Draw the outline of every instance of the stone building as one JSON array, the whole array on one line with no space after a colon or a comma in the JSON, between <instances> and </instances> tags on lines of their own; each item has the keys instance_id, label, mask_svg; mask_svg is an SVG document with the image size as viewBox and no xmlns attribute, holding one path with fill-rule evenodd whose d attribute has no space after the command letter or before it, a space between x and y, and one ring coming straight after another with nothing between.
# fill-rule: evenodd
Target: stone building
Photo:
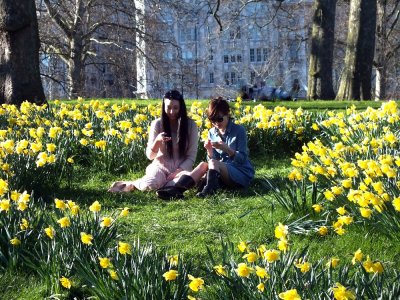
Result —
<instances>
[{"instance_id":1,"label":"stone building","mask_svg":"<svg viewBox=\"0 0 400 300\"><path fill-rule=\"evenodd\" d=\"M219 27L218 21L209 12L209 7L202 5L203 0L186 1L179 12L167 5L156 7L146 0L138 0L136 6L140 11L137 21L143 31L150 36L164 39L164 44L154 49L154 45L141 36L137 35L137 44L141 49L137 61L137 97L147 98L160 97L168 88L175 88L183 92L186 98L195 98L202 99L218 95L234 97L241 91L251 97L259 96L271 87L284 89L289 91L295 79L299 80L304 97L307 79L307 40L309 33L309 15L312 1L284 1L278 9L276 2L255 2L240 8L240 1L234 2L228 7L222 7L220 13L223 28Z\"/></svg>"}]
</instances>

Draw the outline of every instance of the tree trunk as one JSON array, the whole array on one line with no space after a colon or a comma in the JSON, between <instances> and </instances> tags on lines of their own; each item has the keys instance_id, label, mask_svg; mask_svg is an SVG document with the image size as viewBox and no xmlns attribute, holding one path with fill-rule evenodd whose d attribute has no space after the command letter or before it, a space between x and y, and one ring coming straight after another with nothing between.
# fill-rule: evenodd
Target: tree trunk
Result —
<instances>
[{"instance_id":1,"label":"tree trunk","mask_svg":"<svg viewBox=\"0 0 400 300\"><path fill-rule=\"evenodd\" d=\"M35 0L0 0L0 99L0 103L6 103L19 105L24 101L28 101L38 103L42 103L46 102L40 77L39 62L39 51L40 43L39 38L35 4Z\"/></svg>"},{"instance_id":2,"label":"tree trunk","mask_svg":"<svg viewBox=\"0 0 400 300\"><path fill-rule=\"evenodd\" d=\"M84 97L84 82L85 78L84 73L84 63L82 59L83 46L82 45L82 39L78 38L71 41L71 53L70 58L68 62L68 72L69 92L69 96L71 99L75 99L79 97Z\"/></svg>"},{"instance_id":3,"label":"tree trunk","mask_svg":"<svg viewBox=\"0 0 400 300\"><path fill-rule=\"evenodd\" d=\"M376 76L375 97L375 101L384 100L386 97L387 74L387 71L386 73L387 67L388 66L382 65L376 67Z\"/></svg>"},{"instance_id":4,"label":"tree trunk","mask_svg":"<svg viewBox=\"0 0 400 300\"><path fill-rule=\"evenodd\" d=\"M386 10L387 0L378 0L377 9L377 30L376 28L377 38L376 57L375 66L376 70L375 89L375 101L386 99L387 63L387 59L385 53L387 49L386 26L385 18L386 16Z\"/></svg>"},{"instance_id":5,"label":"tree trunk","mask_svg":"<svg viewBox=\"0 0 400 300\"><path fill-rule=\"evenodd\" d=\"M359 58L359 68L361 91L361 99L368 100L372 100L372 85L371 81L372 77L372 69L375 50L376 15L377 13L376 0L363 0L361 3L360 28L360 32L357 49L359 53L358 60Z\"/></svg>"},{"instance_id":6,"label":"tree trunk","mask_svg":"<svg viewBox=\"0 0 400 300\"><path fill-rule=\"evenodd\" d=\"M359 85L356 84L360 81L357 72L356 74L357 50L357 44L359 36L361 0L351 0L350 5L349 21L346 51L344 66L340 81L339 89L336 98L339 100L344 100L346 99L351 100L355 99L360 100Z\"/></svg>"},{"instance_id":7,"label":"tree trunk","mask_svg":"<svg viewBox=\"0 0 400 300\"><path fill-rule=\"evenodd\" d=\"M339 88L336 98L339 100L350 100L371 99L371 85L372 67L375 43L376 9L376 0L351 0L350 5L350 11L345 62L344 70L343 70Z\"/></svg>"},{"instance_id":8,"label":"tree trunk","mask_svg":"<svg viewBox=\"0 0 400 300\"><path fill-rule=\"evenodd\" d=\"M84 17L84 5L83 1L76 1L76 9L72 34L70 41L70 58L68 64L68 72L69 90L69 94L70 98L75 99L79 97L79 96L84 97L84 86L85 74L84 70L85 66L83 55L84 56L83 45L84 41L83 34L83 22L82 18Z\"/></svg>"},{"instance_id":9,"label":"tree trunk","mask_svg":"<svg viewBox=\"0 0 400 300\"><path fill-rule=\"evenodd\" d=\"M332 82L332 72L334 36L336 5L336 0L315 0L313 9L314 11L312 33L311 50L308 77L308 92L307 99L317 99L330 100L335 98Z\"/></svg>"}]
</instances>

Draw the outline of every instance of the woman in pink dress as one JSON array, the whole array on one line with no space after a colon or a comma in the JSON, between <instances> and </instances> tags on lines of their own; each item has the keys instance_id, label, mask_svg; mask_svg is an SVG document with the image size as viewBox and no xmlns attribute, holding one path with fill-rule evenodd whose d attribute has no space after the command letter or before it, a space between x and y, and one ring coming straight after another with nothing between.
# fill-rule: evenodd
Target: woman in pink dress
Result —
<instances>
[{"instance_id":1,"label":"woman in pink dress","mask_svg":"<svg viewBox=\"0 0 400 300\"><path fill-rule=\"evenodd\" d=\"M134 181L118 181L113 183L108 191L113 192L129 192L137 189L142 191L147 190L156 190L162 187L173 185L178 181L181 175L189 173L192 169L196 157L198 146L198 130L194 121L187 116L187 111L183 96L177 90L170 90L163 97L161 118L154 120L151 124L148 141L146 149L146 157L153 162L146 168L146 174L141 178Z\"/></svg>"}]
</instances>

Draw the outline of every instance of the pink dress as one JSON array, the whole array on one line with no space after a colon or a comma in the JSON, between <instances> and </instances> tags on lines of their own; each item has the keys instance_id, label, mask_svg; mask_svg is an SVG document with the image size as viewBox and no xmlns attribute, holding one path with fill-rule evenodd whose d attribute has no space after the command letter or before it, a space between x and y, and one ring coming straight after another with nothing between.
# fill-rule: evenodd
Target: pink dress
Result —
<instances>
[{"instance_id":1,"label":"pink dress","mask_svg":"<svg viewBox=\"0 0 400 300\"><path fill-rule=\"evenodd\" d=\"M190 172L193 168L198 148L198 130L194 121L188 118L188 140L185 157L179 157L179 147L177 141L177 136L176 132L172 132L173 158L170 158L164 144L162 145L157 153L152 152L151 148L155 139L159 133L163 132L161 119L156 119L151 124L146 151L146 155L148 159L152 160L152 162L147 168L144 176L133 183L136 188L143 191L146 190L155 190L161 187L174 184L179 178L175 178L171 181L167 181L167 176L179 168L185 171Z\"/></svg>"}]
</instances>

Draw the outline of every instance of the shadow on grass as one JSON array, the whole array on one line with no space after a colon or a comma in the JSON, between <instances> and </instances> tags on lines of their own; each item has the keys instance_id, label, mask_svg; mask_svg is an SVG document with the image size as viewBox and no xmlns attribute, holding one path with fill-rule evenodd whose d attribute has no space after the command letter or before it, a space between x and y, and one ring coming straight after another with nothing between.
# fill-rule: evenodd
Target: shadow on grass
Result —
<instances>
[{"instance_id":1,"label":"shadow on grass","mask_svg":"<svg viewBox=\"0 0 400 300\"><path fill-rule=\"evenodd\" d=\"M52 204L55 198L75 201L81 205L88 206L97 200L103 205L108 208L112 208L136 205L146 205L151 202L160 201L160 204L167 203L157 198L154 191L145 192L135 191L128 193L111 193L107 191L113 181L140 177L142 173L126 174L121 174L117 175L102 171L94 172L90 169L82 167L74 171L72 180L63 182L59 187L54 187L50 189L45 189L35 192L35 197L40 197L47 203ZM288 157L283 159L281 158L268 157L267 159L260 157L256 157L252 160L256 168L256 176L248 188L242 189L223 189L218 194L222 194L225 199L247 197L267 195L270 191L264 180L264 177L277 181L281 178L286 176ZM185 194L185 198L195 198L196 189L193 189Z\"/></svg>"}]
</instances>

